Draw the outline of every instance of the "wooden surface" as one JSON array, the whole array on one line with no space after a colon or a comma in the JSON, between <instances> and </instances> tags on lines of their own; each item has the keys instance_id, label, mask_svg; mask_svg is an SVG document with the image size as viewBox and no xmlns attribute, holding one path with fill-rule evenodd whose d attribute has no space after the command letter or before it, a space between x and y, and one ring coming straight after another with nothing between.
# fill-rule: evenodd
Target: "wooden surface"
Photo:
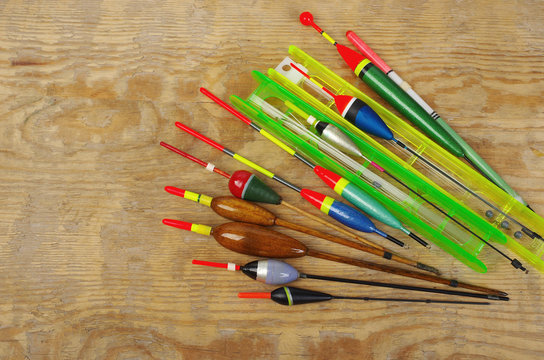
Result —
<instances>
[{"instance_id":1,"label":"wooden surface","mask_svg":"<svg viewBox=\"0 0 544 360\"><path fill-rule=\"evenodd\" d=\"M200 205L167 194L163 189L167 184L214 196L227 195L226 181L158 146L161 139L210 161L230 173L244 167L176 129L173 122L182 121L285 176L332 195L310 172L197 92L203 85L224 99L231 94L247 96L254 86L249 71L266 69L282 60L290 44L297 45L367 92L326 41L297 21L300 11L312 10L318 24L341 42L346 30L355 30L427 100L540 214L544 214L544 115L542 101L544 93L544 3L537 1L330 1L318 7L306 1L103 1L61 2L8 0L0 2L0 292L0 358L11 359L289 359L297 357L313 359L542 359L544 280L535 270L524 276L487 249L482 258L491 266L488 275L476 274L437 249L426 251L415 246L404 254L439 267L447 276L508 291L513 301L484 308L339 301L289 308L265 301L237 299L237 291L262 291L274 289L237 274L190 265L191 258L244 264L253 258L223 250L214 240L161 225L164 216L218 226L225 221ZM289 262L305 272L405 282L409 280L303 257ZM388 296L414 294L304 280L298 286L340 294ZM317 250L356 256L360 255L329 242L296 235ZM284 208L267 207L291 221L307 224L306 220ZM301 204L295 193L268 182L290 202Z\"/></svg>"}]
</instances>

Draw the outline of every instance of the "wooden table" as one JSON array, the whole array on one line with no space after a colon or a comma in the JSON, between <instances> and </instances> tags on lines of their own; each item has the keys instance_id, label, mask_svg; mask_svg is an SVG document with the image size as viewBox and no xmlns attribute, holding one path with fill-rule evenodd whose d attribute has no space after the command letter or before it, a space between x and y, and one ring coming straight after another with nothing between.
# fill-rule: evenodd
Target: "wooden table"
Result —
<instances>
[{"instance_id":1,"label":"wooden table","mask_svg":"<svg viewBox=\"0 0 544 360\"><path fill-rule=\"evenodd\" d=\"M237 299L237 291L263 291L273 289L237 274L190 265L191 258L244 264L253 258L229 252L209 238L163 226L160 219L168 217L212 225L226 222L205 207L167 194L163 189L167 184L214 196L227 195L226 181L158 146L164 140L231 172L243 167L175 128L174 121L184 122L285 176L332 195L311 173L201 95L197 89L203 85L225 99L230 93L246 97L254 87L250 70L265 70L283 60L290 44L297 45L367 92L326 41L297 21L301 11L313 11L317 23L343 43L345 30L355 30L431 103L472 146L540 213L544 215L544 115L542 101L544 94L544 3L535 1L331 1L320 6L301 1L89 1L65 3L10 0L2 2L0 49L0 267L0 352L2 359L286 359L301 357L313 359L542 359L544 280L536 270L527 275L515 271L495 253L485 249L483 256L491 271L477 275L438 249L427 251L415 246L405 254L437 266L449 277L509 291L512 301L484 308L340 301L290 308L265 301ZM307 272L411 283L400 278L303 257L290 263ZM338 294L393 296L401 292L306 281L297 285ZM359 256L336 245L297 235L317 249ZM296 194L268 181L290 202L301 204ZM307 223L303 218L284 209L268 208L296 222Z\"/></svg>"}]
</instances>

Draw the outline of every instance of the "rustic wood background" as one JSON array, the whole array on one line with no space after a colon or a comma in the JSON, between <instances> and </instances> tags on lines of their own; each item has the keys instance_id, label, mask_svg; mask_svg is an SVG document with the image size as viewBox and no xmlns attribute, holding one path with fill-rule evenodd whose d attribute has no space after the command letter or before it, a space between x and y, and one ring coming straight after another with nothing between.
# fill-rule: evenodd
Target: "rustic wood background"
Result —
<instances>
[{"instance_id":1,"label":"rustic wood background","mask_svg":"<svg viewBox=\"0 0 544 360\"><path fill-rule=\"evenodd\" d=\"M163 186L172 185L215 196L228 194L225 180L165 150L157 144L163 139L232 172L243 167L175 128L174 121L184 122L285 176L332 194L311 173L201 95L197 87L204 86L224 98L231 94L246 96L254 86L249 71L267 69L283 59L290 44L297 45L369 93L340 60L328 43L297 21L301 11L313 11L317 23L343 43L345 30L355 30L431 103L540 214L544 214L544 110L544 3L539 1L331 1L315 6L306 1L35 1L7 0L0 2L0 346L1 359L288 359L298 357L314 359L534 359L543 357L542 338L544 331L544 277L533 270L528 276L515 271L490 250L482 255L490 267L489 274L475 274L436 248L427 253L416 246L404 254L438 266L448 276L509 291L513 301L484 308L339 301L288 308L266 301L239 300L236 292L273 289L237 274L190 265L191 258L244 263L253 259L222 248L212 239L163 226L160 219L169 217L213 225L226 222L205 207L164 193ZM307 258L290 262L305 272L363 277L401 282L405 279ZM332 293L413 296L423 295L307 281L298 285ZM318 249L359 256L341 247L300 235L296 236ZM302 223L307 221L283 208L268 207L280 215ZM289 201L300 204L295 194L269 181Z\"/></svg>"}]
</instances>

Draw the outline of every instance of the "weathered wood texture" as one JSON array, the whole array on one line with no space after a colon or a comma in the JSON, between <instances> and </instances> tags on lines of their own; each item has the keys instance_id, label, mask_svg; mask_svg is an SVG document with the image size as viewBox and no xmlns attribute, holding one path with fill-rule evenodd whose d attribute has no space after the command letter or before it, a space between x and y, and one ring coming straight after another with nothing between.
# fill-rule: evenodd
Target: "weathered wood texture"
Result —
<instances>
[{"instance_id":1,"label":"weathered wood texture","mask_svg":"<svg viewBox=\"0 0 544 360\"><path fill-rule=\"evenodd\" d=\"M488 275L475 274L437 249L427 252L414 245L409 252L400 252L441 268L448 277L509 291L513 301L484 308L337 301L288 309L267 301L237 300L237 291L261 291L272 288L246 279L243 275L190 265L191 258L247 263L251 258L224 250L212 239L161 225L163 216L217 226L225 221L205 207L167 194L162 188L168 184L215 196L227 195L226 180L159 147L159 140L170 142L231 172L243 167L176 129L173 121L182 121L282 174L331 194L311 173L198 93L202 85L224 98L231 94L247 95L254 85L249 71L273 66L286 56L288 44L296 44L366 91L326 41L297 22L300 11L309 10L329 33L341 40L346 30L355 30L433 105L537 210L544 215L544 116L542 101L544 94L544 2L535 1L331 1L318 5L305 1L95 1L69 2L8 0L0 2L0 309L0 357L4 359L286 359L301 357L320 359L532 359L542 358L544 279L535 270L525 277L487 249L482 258L491 265ZM306 272L411 282L400 278L306 257L290 262ZM394 295L393 291L307 281L297 285L338 294ZM350 249L281 229L319 250L355 255ZM268 207L287 220L310 224L282 207ZM291 202L301 204L295 193L268 182Z\"/></svg>"}]
</instances>

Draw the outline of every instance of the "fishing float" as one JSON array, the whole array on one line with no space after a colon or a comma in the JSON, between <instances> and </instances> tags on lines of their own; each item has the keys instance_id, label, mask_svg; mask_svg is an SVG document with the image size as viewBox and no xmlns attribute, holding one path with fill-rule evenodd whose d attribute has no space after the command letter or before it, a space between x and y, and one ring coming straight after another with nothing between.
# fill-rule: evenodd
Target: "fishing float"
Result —
<instances>
[{"instance_id":1,"label":"fishing float","mask_svg":"<svg viewBox=\"0 0 544 360\"><path fill-rule=\"evenodd\" d=\"M376 287L392 288L403 290L424 292L485 299L492 300L509 301L508 296L501 296L469 292L444 289L440 289L423 287L400 284L379 282L366 280L344 278L310 274L300 272L290 264L275 259L259 260L252 261L244 265L239 265L232 263L221 263L193 259L191 264L225 269L229 271L240 271L251 279L271 285L282 285L290 283L298 279L311 279L352 284L364 285Z\"/></svg>"},{"instance_id":2,"label":"fishing float","mask_svg":"<svg viewBox=\"0 0 544 360\"><path fill-rule=\"evenodd\" d=\"M347 64L357 76L410 121L443 147L458 157L464 157L464 151L451 136L441 127L432 118L420 105L407 94L392 80L386 75L368 59L355 51L343 45L339 44L318 26L314 22L312 13L305 12L300 15L300 22L306 26L311 26L317 31L326 39L335 46L338 52Z\"/></svg>"},{"instance_id":3,"label":"fishing float","mask_svg":"<svg viewBox=\"0 0 544 360\"><path fill-rule=\"evenodd\" d=\"M339 226L331 223L293 205L287 202L278 194L253 174L244 170L240 170L236 171L231 175L224 171L219 169L215 165L206 162L179 149L173 146L161 141L160 145L204 167L209 171L219 174L229 179L228 187L232 195L238 198L254 202L268 203L274 205L282 205L310 219L370 246L382 250L387 250L382 246L364 238Z\"/></svg>"},{"instance_id":4,"label":"fishing float","mask_svg":"<svg viewBox=\"0 0 544 360\"><path fill-rule=\"evenodd\" d=\"M176 121L175 125L180 129L226 154L236 160L256 170L295 191L299 193L302 197L321 211L344 225L356 230L368 233L375 233L391 241L396 238L377 228L367 216L354 208L321 193L305 188L301 188L231 150L182 123Z\"/></svg>"},{"instance_id":5,"label":"fishing float","mask_svg":"<svg viewBox=\"0 0 544 360\"><path fill-rule=\"evenodd\" d=\"M257 125L250 119L216 96L208 90L204 88L200 88L201 92L233 115L292 156L296 158L311 168L318 177L337 193L359 209L381 222L396 229L400 230L425 247L430 248L429 244L404 226L395 216L378 201L351 182L335 173L318 165L314 164L291 148L279 139ZM330 129L329 137L338 137L331 133L336 129L343 135L342 131L330 124L324 130ZM358 149L355 144L344 141L345 147L348 148Z\"/></svg>"},{"instance_id":6,"label":"fishing float","mask_svg":"<svg viewBox=\"0 0 544 360\"><path fill-rule=\"evenodd\" d=\"M305 244L287 235L254 224L235 222L226 223L213 228L209 226L171 219L163 219L163 224L180 229L193 232L212 237L222 246L237 253L254 256L269 258L298 258L307 256L369 269L441 284L453 287L458 287L491 295L506 296L507 294L501 291L480 286L465 283L430 274L375 263L368 261L337 255L308 248Z\"/></svg>"},{"instance_id":7,"label":"fishing float","mask_svg":"<svg viewBox=\"0 0 544 360\"><path fill-rule=\"evenodd\" d=\"M321 238L338 244L346 246L394 261L436 274L440 274L439 270L431 266L409 259L397 255L387 250L382 250L326 233L301 225L293 223L284 219L278 217L270 211L262 207L242 199L226 196L212 198L208 195L195 193L187 190L171 186L166 186L165 190L171 194L185 198L210 207L217 214L230 220L244 222L264 226L271 226L275 225L280 226L296 231Z\"/></svg>"},{"instance_id":8,"label":"fishing float","mask_svg":"<svg viewBox=\"0 0 544 360\"><path fill-rule=\"evenodd\" d=\"M360 172L360 176L365 176L373 183L375 187L380 188L385 184L375 183L382 178L376 178L376 175L367 169L361 171L361 165L348 156L307 130L307 128L291 120L285 115L262 99L253 96L249 99L260 106L266 112L271 112L281 119L286 120L290 129L294 131L300 136L309 135L315 137L322 142L318 147L347 166L353 171ZM511 257L477 234L472 230L433 202L400 179L375 162L363 155L362 158L370 164L373 168L386 175L421 199L426 203L454 222L460 227L481 241L510 262L511 266L528 274L528 271L519 260ZM396 190L394 196L401 201L409 197L398 195L403 193L392 187L390 188Z\"/></svg>"},{"instance_id":9,"label":"fishing float","mask_svg":"<svg viewBox=\"0 0 544 360\"><path fill-rule=\"evenodd\" d=\"M342 117L366 133L374 135L386 140L398 141L394 136L390 129L376 112L367 104L362 100L356 97L348 95L339 95L335 94L326 87L321 84L300 68L295 64L291 62L289 65L306 78L318 86L324 92L332 97L338 111ZM305 114L305 118L312 127L323 127L323 122L310 118L308 119L309 115ZM300 112L301 110L293 105L285 104L295 112ZM356 153L359 157L360 152ZM416 156L420 155L416 153Z\"/></svg>"},{"instance_id":10,"label":"fishing float","mask_svg":"<svg viewBox=\"0 0 544 360\"><path fill-rule=\"evenodd\" d=\"M347 31L346 36L356 48L400 87L430 115L458 144L463 150L467 162L482 173L485 177L507 193L529 208L525 200L510 187L491 166L486 163L468 143L452 129L430 105L422 99L416 91L403 79L377 54L361 39L352 31Z\"/></svg>"},{"instance_id":11,"label":"fishing float","mask_svg":"<svg viewBox=\"0 0 544 360\"><path fill-rule=\"evenodd\" d=\"M427 303L444 304L471 305L490 305L489 302L456 301L448 300L415 299L397 298L360 297L346 296L336 296L321 292L293 287L284 286L276 289L271 292L240 292L238 295L239 298L252 299L270 299L279 304L288 306L327 301L336 299L347 300L379 301L394 302Z\"/></svg>"},{"instance_id":12,"label":"fishing float","mask_svg":"<svg viewBox=\"0 0 544 360\"><path fill-rule=\"evenodd\" d=\"M355 97L347 95L336 95L312 78L305 72L293 63L289 65L328 94L332 96L335 102L338 112L348 121L363 131L394 143L403 148L436 171L448 180L491 208L495 210L516 224L520 226L522 231L532 238L538 238L543 239L540 235L529 229L514 218L503 211L498 207L468 187L463 183L399 140L395 138L391 130L375 112L365 103L361 100ZM345 148L352 148L351 144L355 145L352 141L336 127L325 134L332 124L320 121L309 115L292 103L285 101L286 106L303 118L310 124L323 139L336 146L340 149ZM355 156L363 157L362 152L350 153ZM344 137L339 136L338 133L342 133Z\"/></svg>"}]
</instances>

